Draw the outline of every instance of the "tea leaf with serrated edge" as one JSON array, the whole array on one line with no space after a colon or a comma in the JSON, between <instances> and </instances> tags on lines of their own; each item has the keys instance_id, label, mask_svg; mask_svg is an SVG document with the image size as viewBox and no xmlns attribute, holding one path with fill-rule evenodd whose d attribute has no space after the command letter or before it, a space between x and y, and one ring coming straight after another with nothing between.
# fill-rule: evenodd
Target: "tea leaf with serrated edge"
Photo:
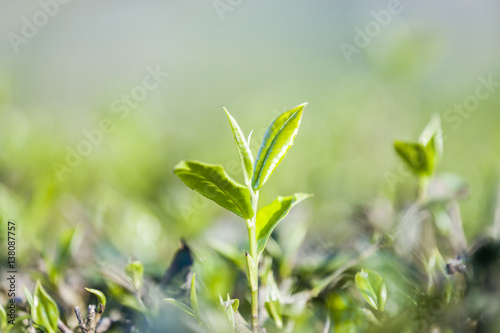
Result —
<instances>
[{"instance_id":1,"label":"tea leaf with serrated edge","mask_svg":"<svg viewBox=\"0 0 500 333\"><path fill-rule=\"evenodd\" d=\"M234 119L224 106L224 111L225 111L229 121L238 150L245 181L246 184L250 184L252 177L254 160L251 152L249 147L249 143L247 142L243 133L235 119ZM250 140L251 132L248 139Z\"/></svg>"},{"instance_id":2,"label":"tea leaf with serrated edge","mask_svg":"<svg viewBox=\"0 0 500 333\"><path fill-rule=\"evenodd\" d=\"M221 166L208 164L196 161L180 161L174 168L174 172L187 186L196 191L232 212L245 219L251 219L254 214L251 203L251 199L249 189L239 184L228 176Z\"/></svg>"},{"instance_id":3,"label":"tea leaf with serrated edge","mask_svg":"<svg viewBox=\"0 0 500 333\"><path fill-rule=\"evenodd\" d=\"M310 194L299 193L288 197L279 197L269 204L258 211L256 219L256 229L258 249L259 254L264 250L267 242L273 230L295 205L311 196Z\"/></svg>"},{"instance_id":4,"label":"tea leaf with serrated edge","mask_svg":"<svg viewBox=\"0 0 500 333\"><path fill-rule=\"evenodd\" d=\"M258 190L269 178L293 144L294 139L298 131L300 124L303 110L307 103L304 103L278 116L269 127L266 132L255 163L252 181L252 186L254 190Z\"/></svg>"}]
</instances>

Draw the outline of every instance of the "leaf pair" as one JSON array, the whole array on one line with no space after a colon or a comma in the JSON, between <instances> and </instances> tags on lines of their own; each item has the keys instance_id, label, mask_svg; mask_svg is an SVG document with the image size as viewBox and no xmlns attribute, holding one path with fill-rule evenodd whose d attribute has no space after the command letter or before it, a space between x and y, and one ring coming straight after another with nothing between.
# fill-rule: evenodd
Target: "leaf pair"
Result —
<instances>
[{"instance_id":1,"label":"leaf pair","mask_svg":"<svg viewBox=\"0 0 500 333\"><path fill-rule=\"evenodd\" d=\"M26 299L31 309L31 316L35 325L49 333L54 333L59 332L58 323L60 315L59 309L57 304L45 290L39 280L37 281L33 296L24 286L24 291ZM99 311L101 311L101 305L106 306L106 297L102 292L96 289L85 288L87 291L96 295L98 299Z\"/></svg>"},{"instance_id":2,"label":"leaf pair","mask_svg":"<svg viewBox=\"0 0 500 333\"><path fill-rule=\"evenodd\" d=\"M267 130L255 163L249 147L250 135L247 141L235 119L224 109L228 118L238 150L243 171L246 187L232 179L225 171L222 166L208 164L196 161L182 161L174 167L174 172L187 186L239 216L245 219L251 219L255 213L252 207L253 191L258 191L268 179L282 160L292 145L300 125L303 110L306 104L302 104L282 114L276 118Z\"/></svg>"},{"instance_id":3,"label":"leaf pair","mask_svg":"<svg viewBox=\"0 0 500 333\"><path fill-rule=\"evenodd\" d=\"M44 329L49 333L54 333L58 332L58 327L59 311L58 307L56 303L45 290L39 281L37 281L33 297L25 290L26 297L31 308L31 313L34 323L38 326Z\"/></svg>"},{"instance_id":4,"label":"leaf pair","mask_svg":"<svg viewBox=\"0 0 500 333\"><path fill-rule=\"evenodd\" d=\"M375 272L370 270L365 270L363 269L355 275L355 282L356 286L365 300L376 310L383 312L387 298L387 291L385 283L383 279L379 274Z\"/></svg>"},{"instance_id":5,"label":"leaf pair","mask_svg":"<svg viewBox=\"0 0 500 333\"><path fill-rule=\"evenodd\" d=\"M438 163L442 156L443 150L443 139L440 116L435 114L422 133L418 141L419 142L407 142L397 141L394 143L394 147L398 155L406 164L410 168L414 174L420 177L427 177L433 174Z\"/></svg>"}]
</instances>

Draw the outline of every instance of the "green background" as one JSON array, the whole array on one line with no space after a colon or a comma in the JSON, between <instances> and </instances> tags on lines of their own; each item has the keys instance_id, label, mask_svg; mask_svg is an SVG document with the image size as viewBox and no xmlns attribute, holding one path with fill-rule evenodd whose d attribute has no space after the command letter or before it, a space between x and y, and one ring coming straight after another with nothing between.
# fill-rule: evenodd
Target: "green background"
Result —
<instances>
[{"instance_id":1,"label":"green background","mask_svg":"<svg viewBox=\"0 0 500 333\"><path fill-rule=\"evenodd\" d=\"M388 176L397 175L400 163L393 150L394 139L415 140L433 113L444 113L474 94L481 76L499 82L500 39L500 1L400 1L400 13L391 16L390 22L371 38L369 45L347 60L340 48L342 42L353 44L358 28L364 30L374 19L373 13L388 9L388 1L236 1L220 18L212 1L201 1L72 1L59 7L58 12L15 52L10 40L13 32L20 36L26 21L41 10L40 2L2 2L0 13L0 204L2 224L8 219L17 221L20 257L27 267L37 260L40 247L52 251L54 240L66 229L79 224L84 232L84 241L79 245L77 258L82 262L96 258L105 262L115 258L139 259L152 269L165 269L182 235L192 244L219 233L230 243L244 242L245 226L234 216L186 188L172 173L173 166L181 159L194 159L223 165L234 178L242 180L237 153L222 105L226 106L247 134L254 129L252 144L254 154L268 125L277 114L309 101L295 145L262 192L262 203L267 204L276 196L302 192L315 194L296 215L308 222L310 241L334 244L348 241L355 231L350 220L359 205L414 196L415 180L410 176L391 187ZM442 120L446 140L443 160L437 172L453 172L465 178L470 186L470 197L461 204L466 235L471 239L483 233L492 222L500 159L500 95L497 89L465 118L451 113ZM103 118L111 118L116 125L80 164L57 179L53 162L64 163L68 147L75 149L85 138L83 131L96 129ZM123 121L113 112L112 104L142 82L149 66L170 73Z\"/></svg>"}]
</instances>

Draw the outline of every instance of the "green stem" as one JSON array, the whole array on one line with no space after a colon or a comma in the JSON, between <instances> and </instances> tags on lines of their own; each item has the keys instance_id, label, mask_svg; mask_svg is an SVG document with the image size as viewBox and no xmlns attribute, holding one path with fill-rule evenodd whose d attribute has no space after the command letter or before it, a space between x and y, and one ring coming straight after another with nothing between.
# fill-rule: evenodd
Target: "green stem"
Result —
<instances>
[{"instance_id":1,"label":"green stem","mask_svg":"<svg viewBox=\"0 0 500 333\"><path fill-rule=\"evenodd\" d=\"M258 191L254 191L250 188L251 192L253 193L252 200L253 209L255 213L253 217L249 220L247 220L247 227L249 238L250 255L252 258L255 265L255 269L251 270L250 268L246 268L249 270L249 281L251 288L251 301L252 323L252 330L257 333L258 329L258 314L259 310L258 295L258 282L257 282L255 287L253 286L252 281L258 281L258 269L259 264L258 251L256 229L256 219L258 203Z\"/></svg>"},{"instance_id":2,"label":"green stem","mask_svg":"<svg viewBox=\"0 0 500 333\"><path fill-rule=\"evenodd\" d=\"M428 189L430 182L430 177L424 176L420 176L419 179L419 185L418 202L422 204L423 203L427 200L427 195Z\"/></svg>"}]
</instances>

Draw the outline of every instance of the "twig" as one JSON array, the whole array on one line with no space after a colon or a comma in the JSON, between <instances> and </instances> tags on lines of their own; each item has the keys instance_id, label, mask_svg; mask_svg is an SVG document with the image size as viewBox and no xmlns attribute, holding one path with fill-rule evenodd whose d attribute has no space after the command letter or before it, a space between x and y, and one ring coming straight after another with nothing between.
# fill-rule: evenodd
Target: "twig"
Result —
<instances>
[{"instance_id":1,"label":"twig","mask_svg":"<svg viewBox=\"0 0 500 333\"><path fill-rule=\"evenodd\" d=\"M99 303L97 311L95 305L89 305L88 312L86 320L84 320L79 307L75 307L75 313L80 327L84 333L95 333L98 325L100 321L102 314L104 313L105 307L103 304Z\"/></svg>"},{"instance_id":2,"label":"twig","mask_svg":"<svg viewBox=\"0 0 500 333\"><path fill-rule=\"evenodd\" d=\"M61 320L61 319L58 318L58 328L62 331L60 332L67 333L75 333L67 327Z\"/></svg>"},{"instance_id":3,"label":"twig","mask_svg":"<svg viewBox=\"0 0 500 333\"><path fill-rule=\"evenodd\" d=\"M78 321L79 325L83 332L87 332L87 328L86 323L83 319L81 312L78 306L76 306L74 310Z\"/></svg>"}]
</instances>

